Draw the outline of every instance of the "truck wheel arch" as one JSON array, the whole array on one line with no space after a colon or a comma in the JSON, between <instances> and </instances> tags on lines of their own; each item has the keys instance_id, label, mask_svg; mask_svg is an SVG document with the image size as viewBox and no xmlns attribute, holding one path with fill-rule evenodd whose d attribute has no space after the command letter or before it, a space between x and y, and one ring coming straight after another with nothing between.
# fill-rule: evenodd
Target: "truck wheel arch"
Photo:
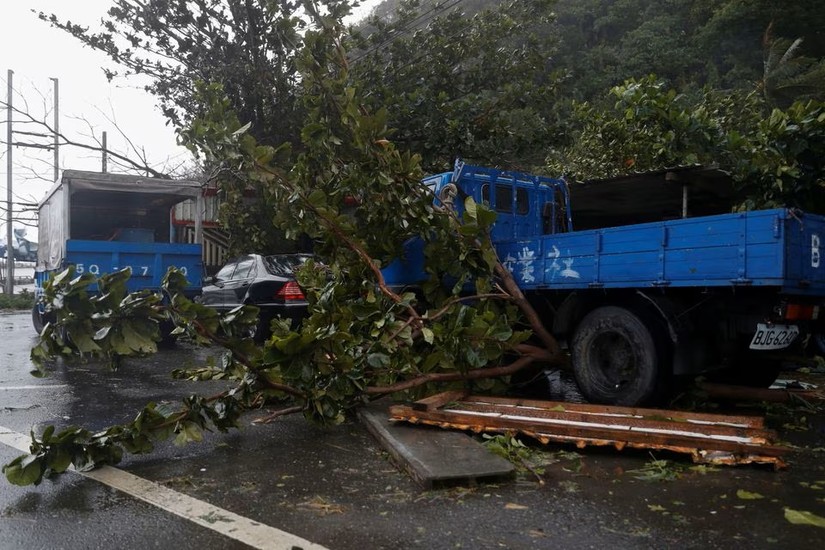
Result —
<instances>
[{"instance_id":1,"label":"truck wheel arch","mask_svg":"<svg viewBox=\"0 0 825 550\"><path fill-rule=\"evenodd\" d=\"M633 294L613 294L597 290L598 294L591 292L574 292L567 296L553 314L552 333L563 338L570 338L574 330L587 314L597 308L611 305L625 308L644 313L649 320L660 320L665 328L671 344L676 344L678 337L678 329L676 307L670 300L663 296L655 296L638 290Z\"/></svg>"}]
</instances>

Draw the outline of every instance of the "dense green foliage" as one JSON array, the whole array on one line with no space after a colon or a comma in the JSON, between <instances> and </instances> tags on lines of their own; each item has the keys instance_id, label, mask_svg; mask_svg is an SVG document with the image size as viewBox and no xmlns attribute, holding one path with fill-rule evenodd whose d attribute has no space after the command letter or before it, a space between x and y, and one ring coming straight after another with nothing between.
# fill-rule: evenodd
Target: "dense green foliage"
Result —
<instances>
[{"instance_id":1,"label":"dense green foliage","mask_svg":"<svg viewBox=\"0 0 825 550\"><path fill-rule=\"evenodd\" d=\"M717 89L752 90L764 77L765 34L772 23L773 36L792 40L802 38L801 56L816 59L825 57L825 38L821 31L825 19L820 2L813 0L789 2L770 0L559 0L557 5L558 23L554 30L561 39L558 63L571 73L570 90L579 99L595 99L607 89L629 78L655 73L683 92L708 86Z\"/></svg>"},{"instance_id":2,"label":"dense green foliage","mask_svg":"<svg viewBox=\"0 0 825 550\"><path fill-rule=\"evenodd\" d=\"M25 290L19 294L14 294L10 296L5 294L0 294L0 310L9 309L30 310L34 304L34 294Z\"/></svg>"},{"instance_id":3,"label":"dense green foliage","mask_svg":"<svg viewBox=\"0 0 825 550\"><path fill-rule=\"evenodd\" d=\"M711 0L560 0L551 4L521 3L512 20L522 22L522 33L509 39L509 48L522 44L522 34L535 38L529 63L492 62L468 85L460 54L443 61L427 50L431 43L451 43L451 35L459 35L462 46L473 42L459 31L484 17L485 10L505 3L483 1L423 2L412 14L409 6L419 3L388 0L375 11L381 21L371 21L372 41L384 47L358 59L368 62L367 68L355 67L383 104L400 106L389 121L410 144L425 155L425 165L439 166L437 148L446 144L446 149L482 163L503 166L530 166L554 175L565 174L584 179L699 162L727 168L751 198L743 207L785 204L821 209L811 191L817 187L817 163L796 157L807 142L813 159L820 146L816 103L792 106L794 101L825 100L825 39L822 34L825 16L817 2ZM491 96L497 105L492 116L474 117L472 110L452 109L466 94L481 113ZM446 92L438 87L447 73L454 88ZM442 12L452 24L441 26L433 14ZM508 91L519 101L517 110L509 110ZM517 65L516 78L498 78ZM402 67L403 83L395 86L397 67ZM512 50L503 48L508 59L520 60ZM807 120L814 117L797 132L795 121ZM775 139L782 142L775 151L768 150ZM493 131L478 123L493 120ZM542 151L548 165L534 158Z\"/></svg>"},{"instance_id":4,"label":"dense green foliage","mask_svg":"<svg viewBox=\"0 0 825 550\"><path fill-rule=\"evenodd\" d=\"M576 174L583 179L617 171L604 169L602 157L584 158L591 145L579 143L601 121L609 125L605 132L620 131L601 115L613 109L614 98L605 92L629 78L642 79L651 74L678 98L669 112L684 111L672 138L663 135L664 155L643 149L665 125L647 127L636 141L605 140L605 144L620 146L610 154L630 160L620 149L634 148L629 171L695 161L729 166L716 137L696 132L720 115L723 128L734 128L751 142L762 142L770 136L757 137L759 121L770 118L773 107L787 109L796 100L825 99L825 12L816 0L800 0L790 4L776 0L386 0L343 41L351 80L357 81L366 107L375 113L386 108L386 123L397 146L419 155L426 171L442 171L458 156L478 164ZM347 13L350 3L344 0L274 2L230 0L193 0L157 1L115 0L99 33L41 15L88 44L109 54L117 65L109 73L123 71L152 77L148 90L158 96L171 123L181 128L192 125L207 108L192 82L220 83L226 105L260 144L279 147L274 160L281 169L289 170L306 145L302 137L306 91L296 66L309 11ZM293 248L269 222L275 204L262 186L228 170L218 177L225 204L222 217L235 251L275 251ZM757 205L773 201L770 191L753 186L766 178L750 179ZM768 158L740 143L727 150ZM705 113L692 110L712 94L716 97ZM638 129L642 115L625 130ZM621 99L626 103L646 99L640 96ZM749 95L756 91L762 103Z\"/></svg>"},{"instance_id":5,"label":"dense green foliage","mask_svg":"<svg viewBox=\"0 0 825 550\"><path fill-rule=\"evenodd\" d=\"M183 328L177 329L202 342L222 328L220 340L227 350L214 370L221 369L221 376L238 380L237 388L210 397L188 396L179 407L149 403L136 416L132 422L93 432L77 426L69 426L58 431L51 425L35 438L33 433L30 454L18 457L2 468L9 482L19 485L39 484L44 477L65 472L70 465L83 472L105 464L117 464L125 453L145 453L153 451L155 442L174 437L177 444L201 440L203 429L226 430L236 426L238 415L252 405L258 394L251 390L259 378L245 377L233 358L261 352L250 341L237 335L256 322L256 311L243 309L219 319L215 311L191 302L180 294L186 279L178 272L170 272L164 280L164 293L169 299L168 306L161 306L162 295L149 292L127 294L126 282L130 275L129 269L96 279L101 292L91 295L87 287L96 280L88 273L77 276L71 267L46 283L44 290L44 303L51 322L44 327L40 341L30 354L38 376L46 375L48 362L58 356L106 361L114 369L122 358L154 352L159 338L159 321L173 320Z\"/></svg>"},{"instance_id":6,"label":"dense green foliage","mask_svg":"<svg viewBox=\"0 0 825 550\"><path fill-rule=\"evenodd\" d=\"M801 71L825 56L825 15L819 0L797 0L793 2L778 0L557 0L547 7L533 7L537 31L555 42L556 46L539 69L564 73L562 96L583 100L598 99L610 87L621 84L625 79L655 73L680 90L698 89L707 85L717 89L752 89L766 79L771 68L768 49L772 42L783 54L796 39L802 40L796 50L793 71ZM451 13L454 18L469 19L481 11L504 3L493 0L421 0L418 12L423 15L414 26L420 33L435 12ZM404 0L385 0L375 10L375 15L385 21L393 20L404 28L404 17L398 15L408 3ZM793 90L794 97L806 95L823 99L821 81L815 90Z\"/></svg>"},{"instance_id":7,"label":"dense green foliage","mask_svg":"<svg viewBox=\"0 0 825 550\"><path fill-rule=\"evenodd\" d=\"M68 32L85 44L106 53L116 64L105 71L110 78L140 74L151 79L146 90L158 98L164 114L175 127L188 126L199 113L194 81L221 82L225 94L240 119L250 123L249 132L261 142L274 145L300 143L298 131L303 119L301 100L294 92L299 85L296 57L307 22L300 15L301 1L270 2L235 0L170 0L158 1L112 0L100 31L96 32L40 12L41 18ZM348 2L339 0L320 0L318 4L334 6Z\"/></svg>"},{"instance_id":8,"label":"dense green foliage","mask_svg":"<svg viewBox=\"0 0 825 550\"><path fill-rule=\"evenodd\" d=\"M793 206L817 212L825 212L825 200L821 191L825 181L825 103L814 101L796 101L788 109L769 108L760 94L722 93L708 90L701 96L680 94L653 76L638 80L630 80L610 91L612 103L576 104L574 123L579 127L572 145L548 158L550 172L566 174L573 179L604 177L674 166L700 164L717 166L729 172L747 200L738 208L749 209L764 207Z\"/></svg>"},{"instance_id":9,"label":"dense green foliage","mask_svg":"<svg viewBox=\"0 0 825 550\"><path fill-rule=\"evenodd\" d=\"M396 130L393 136L396 143L421 155L425 168L438 172L449 167L457 156L472 162L524 168L540 164L546 145L557 139L555 118L560 115L556 106L558 73L548 65L557 41L547 31L552 23L552 0L520 0L486 3L487 7L470 17L457 8L451 9L458 2L444 2L427 10L412 10L413 2L402 2L403 11L389 21L373 18L369 35L363 40L353 40L351 62L353 75L366 92L365 100L371 107L386 106L390 112L389 124Z\"/></svg>"}]
</instances>

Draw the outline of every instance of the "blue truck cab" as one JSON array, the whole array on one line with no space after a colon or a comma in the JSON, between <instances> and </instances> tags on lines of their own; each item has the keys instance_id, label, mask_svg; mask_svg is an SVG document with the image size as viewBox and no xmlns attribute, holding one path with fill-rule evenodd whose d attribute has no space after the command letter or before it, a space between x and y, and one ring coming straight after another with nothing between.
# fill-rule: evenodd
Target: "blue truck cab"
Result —
<instances>
[{"instance_id":1,"label":"blue truck cab","mask_svg":"<svg viewBox=\"0 0 825 550\"><path fill-rule=\"evenodd\" d=\"M178 231L172 223L172 212L176 204L191 200L197 205L195 212L202 212L201 186L199 182L72 170L66 170L38 206L38 254L35 272L35 293L41 294L44 282L53 274L73 264L77 273L90 273L97 276L131 267L132 276L128 283L128 291L148 290L159 291L163 277L171 266L180 269L189 281L188 293L193 297L200 293L203 274L200 219L195 220L194 239ZM44 324L43 304L38 301L32 315L34 327L40 332Z\"/></svg>"},{"instance_id":2,"label":"blue truck cab","mask_svg":"<svg viewBox=\"0 0 825 550\"><path fill-rule=\"evenodd\" d=\"M776 379L787 353L796 352L806 339L822 341L821 311L825 303L825 259L821 247L825 234L825 217L786 208L696 216L680 215L654 221L640 213L645 222L574 230L575 186L569 186L562 180L457 163L455 171L426 178L439 204L461 210L466 195L498 212L491 234L498 255L549 330L569 352L574 376L585 397L594 402L632 406L661 401L668 396L680 378L707 372L718 380L756 386L768 386ZM414 249L421 243L410 243L406 256L383 271L388 283L396 286L411 285L423 278L423 255Z\"/></svg>"}]
</instances>

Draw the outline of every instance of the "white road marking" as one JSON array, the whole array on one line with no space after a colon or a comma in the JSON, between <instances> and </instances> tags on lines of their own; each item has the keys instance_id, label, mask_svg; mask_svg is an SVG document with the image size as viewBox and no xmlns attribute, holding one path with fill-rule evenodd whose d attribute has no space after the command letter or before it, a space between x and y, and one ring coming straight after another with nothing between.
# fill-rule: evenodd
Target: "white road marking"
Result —
<instances>
[{"instance_id":1,"label":"white road marking","mask_svg":"<svg viewBox=\"0 0 825 550\"><path fill-rule=\"evenodd\" d=\"M22 452L28 453L31 440L30 436L25 435L0 426L0 443L16 449Z\"/></svg>"},{"instance_id":2,"label":"white road marking","mask_svg":"<svg viewBox=\"0 0 825 550\"><path fill-rule=\"evenodd\" d=\"M106 466L89 472L75 472L88 478L95 480L192 522L260 550L326 550L326 548L281 530L260 523L155 483L114 467ZM0 442L28 454L31 437L0 426Z\"/></svg>"},{"instance_id":3,"label":"white road marking","mask_svg":"<svg viewBox=\"0 0 825 550\"><path fill-rule=\"evenodd\" d=\"M63 388L68 386L63 384L61 385L37 385L15 386L0 386L0 391L5 390L11 391L20 390L27 390L48 389Z\"/></svg>"}]
</instances>

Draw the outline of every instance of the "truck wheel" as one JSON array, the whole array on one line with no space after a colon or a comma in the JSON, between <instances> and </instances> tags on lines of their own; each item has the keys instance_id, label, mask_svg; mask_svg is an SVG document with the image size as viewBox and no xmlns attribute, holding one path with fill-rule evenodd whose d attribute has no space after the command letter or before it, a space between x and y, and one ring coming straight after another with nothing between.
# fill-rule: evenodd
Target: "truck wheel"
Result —
<instances>
[{"instance_id":1,"label":"truck wheel","mask_svg":"<svg viewBox=\"0 0 825 550\"><path fill-rule=\"evenodd\" d=\"M174 348L177 342L178 335L172 333L176 327L171 321L164 320L159 323L159 330L160 340L158 343L160 347L167 348Z\"/></svg>"},{"instance_id":2,"label":"truck wheel","mask_svg":"<svg viewBox=\"0 0 825 550\"><path fill-rule=\"evenodd\" d=\"M649 402L658 397L666 374L662 366L661 342L657 343L656 337L660 336L651 323L646 323L638 314L620 307L609 306L596 309L586 315L575 331L572 342L572 362L575 378L584 396L591 402L628 406L634 406Z\"/></svg>"},{"instance_id":3,"label":"truck wheel","mask_svg":"<svg viewBox=\"0 0 825 550\"><path fill-rule=\"evenodd\" d=\"M34 304L32 311L32 323L35 330L38 334L42 334L43 329L46 323L44 317L44 315L40 312L37 304Z\"/></svg>"}]
</instances>

